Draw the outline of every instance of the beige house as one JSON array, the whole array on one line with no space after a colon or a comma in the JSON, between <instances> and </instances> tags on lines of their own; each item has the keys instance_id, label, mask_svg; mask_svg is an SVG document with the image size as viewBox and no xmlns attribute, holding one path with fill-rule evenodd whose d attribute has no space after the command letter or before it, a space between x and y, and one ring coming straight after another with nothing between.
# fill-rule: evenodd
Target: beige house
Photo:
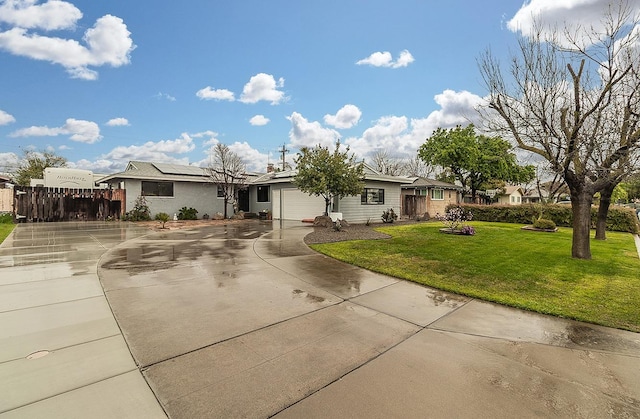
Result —
<instances>
[{"instance_id":1,"label":"beige house","mask_svg":"<svg viewBox=\"0 0 640 419\"><path fill-rule=\"evenodd\" d=\"M420 217L426 214L430 217L440 214L445 214L447 205L456 205L462 202L463 187L457 185L432 179L424 178L415 178L412 184L402 185L401 200L401 216L411 218Z\"/></svg>"},{"instance_id":2,"label":"beige house","mask_svg":"<svg viewBox=\"0 0 640 419\"><path fill-rule=\"evenodd\" d=\"M504 193L497 195L497 203L504 205L521 205L523 202L523 198L524 194L522 190L519 186L508 185L504 189Z\"/></svg>"}]
</instances>

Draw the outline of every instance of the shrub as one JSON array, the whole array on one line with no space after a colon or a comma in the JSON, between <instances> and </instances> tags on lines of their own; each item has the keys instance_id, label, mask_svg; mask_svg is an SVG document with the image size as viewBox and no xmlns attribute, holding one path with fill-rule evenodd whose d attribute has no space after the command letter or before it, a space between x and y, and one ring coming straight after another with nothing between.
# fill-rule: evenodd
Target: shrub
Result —
<instances>
[{"instance_id":1,"label":"shrub","mask_svg":"<svg viewBox=\"0 0 640 419\"><path fill-rule=\"evenodd\" d=\"M168 214L163 212L162 212L155 214L155 220L159 221L162 223L162 227L163 229L165 228L165 224L170 218Z\"/></svg>"},{"instance_id":2,"label":"shrub","mask_svg":"<svg viewBox=\"0 0 640 419\"><path fill-rule=\"evenodd\" d=\"M473 213L469 210L465 210L462 206L451 206L447 208L445 215L436 215L436 218L446 225L449 229L453 230L458 229L464 227L464 223L467 221L471 221L473 217Z\"/></svg>"},{"instance_id":3,"label":"shrub","mask_svg":"<svg viewBox=\"0 0 640 419\"><path fill-rule=\"evenodd\" d=\"M125 221L147 221L151 220L150 210L147 203L146 199L141 195L135 200L133 209L124 215L123 220Z\"/></svg>"},{"instance_id":4,"label":"shrub","mask_svg":"<svg viewBox=\"0 0 640 419\"><path fill-rule=\"evenodd\" d=\"M541 212L540 207L533 204L525 204L516 206L502 205L486 205L462 204L448 206L446 210L459 207L467 211L472 211L474 219L478 221L501 222L521 224L531 224L531 220L537 219ZM616 206L612 206L609 210L606 227L608 231L618 231L636 234L640 233L640 225L633 209ZM572 227L573 216L571 206L567 205L545 204L543 210L545 218L553 221L557 226ZM592 228L595 228L597 217L597 206L591 208L591 222Z\"/></svg>"},{"instance_id":5,"label":"shrub","mask_svg":"<svg viewBox=\"0 0 640 419\"><path fill-rule=\"evenodd\" d=\"M182 207L179 211L178 215L178 219L181 220L197 220L197 215L198 211L196 209L192 208Z\"/></svg>"},{"instance_id":6,"label":"shrub","mask_svg":"<svg viewBox=\"0 0 640 419\"><path fill-rule=\"evenodd\" d=\"M551 220L542 218L538 218L540 219L535 220L533 224L533 227L539 229L549 230L553 230L557 227L556 226L555 222Z\"/></svg>"},{"instance_id":7,"label":"shrub","mask_svg":"<svg viewBox=\"0 0 640 419\"><path fill-rule=\"evenodd\" d=\"M386 223L393 223L398 217L397 215L392 208L389 209L385 211L384 211L381 217L383 222Z\"/></svg>"}]
</instances>

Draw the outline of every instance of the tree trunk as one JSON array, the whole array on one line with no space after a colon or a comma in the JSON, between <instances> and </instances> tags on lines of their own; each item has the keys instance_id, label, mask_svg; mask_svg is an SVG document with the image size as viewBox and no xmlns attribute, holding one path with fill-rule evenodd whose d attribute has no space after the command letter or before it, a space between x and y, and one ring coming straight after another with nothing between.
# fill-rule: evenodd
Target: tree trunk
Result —
<instances>
[{"instance_id":1,"label":"tree trunk","mask_svg":"<svg viewBox=\"0 0 640 419\"><path fill-rule=\"evenodd\" d=\"M575 193L572 190L571 198L573 218L572 254L572 258L583 259L591 259L590 240L591 214L591 207L593 199L593 194L588 191L582 191Z\"/></svg>"},{"instance_id":2,"label":"tree trunk","mask_svg":"<svg viewBox=\"0 0 640 419\"><path fill-rule=\"evenodd\" d=\"M606 240L606 222L609 209L611 202L611 198L615 185L607 185L604 189L600 191L600 201L598 209L596 227L596 232L595 239L600 240Z\"/></svg>"},{"instance_id":3,"label":"tree trunk","mask_svg":"<svg viewBox=\"0 0 640 419\"><path fill-rule=\"evenodd\" d=\"M329 214L330 203L330 199L331 198L327 197L325 199L325 211L324 216L328 216Z\"/></svg>"},{"instance_id":4,"label":"tree trunk","mask_svg":"<svg viewBox=\"0 0 640 419\"><path fill-rule=\"evenodd\" d=\"M224 216L223 214L225 221L227 218L227 214L228 198L225 196L223 200L224 210Z\"/></svg>"}]
</instances>

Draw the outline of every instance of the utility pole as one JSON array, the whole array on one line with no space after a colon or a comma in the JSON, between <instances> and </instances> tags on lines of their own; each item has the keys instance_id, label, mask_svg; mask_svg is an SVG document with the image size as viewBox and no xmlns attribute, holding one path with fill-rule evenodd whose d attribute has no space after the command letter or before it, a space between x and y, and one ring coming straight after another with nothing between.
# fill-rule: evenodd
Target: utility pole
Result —
<instances>
[{"instance_id":1,"label":"utility pole","mask_svg":"<svg viewBox=\"0 0 640 419\"><path fill-rule=\"evenodd\" d=\"M282 170L285 171L286 169L286 162L285 157L287 152L290 150L286 149L284 143L282 147L279 151L281 155L282 163Z\"/></svg>"}]
</instances>

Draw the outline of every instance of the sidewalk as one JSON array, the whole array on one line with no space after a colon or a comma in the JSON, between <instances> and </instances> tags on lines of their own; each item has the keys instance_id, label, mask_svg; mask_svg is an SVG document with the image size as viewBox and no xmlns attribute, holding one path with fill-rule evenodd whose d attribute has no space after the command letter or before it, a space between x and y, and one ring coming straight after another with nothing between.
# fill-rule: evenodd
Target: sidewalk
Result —
<instances>
[{"instance_id":1,"label":"sidewalk","mask_svg":"<svg viewBox=\"0 0 640 419\"><path fill-rule=\"evenodd\" d=\"M145 230L119 223L70 222L66 223L19 224L0 247L0 418L166 418L165 414L136 366L106 300L97 275L97 263L102 254L119 243L149 233Z\"/></svg>"}]
</instances>

